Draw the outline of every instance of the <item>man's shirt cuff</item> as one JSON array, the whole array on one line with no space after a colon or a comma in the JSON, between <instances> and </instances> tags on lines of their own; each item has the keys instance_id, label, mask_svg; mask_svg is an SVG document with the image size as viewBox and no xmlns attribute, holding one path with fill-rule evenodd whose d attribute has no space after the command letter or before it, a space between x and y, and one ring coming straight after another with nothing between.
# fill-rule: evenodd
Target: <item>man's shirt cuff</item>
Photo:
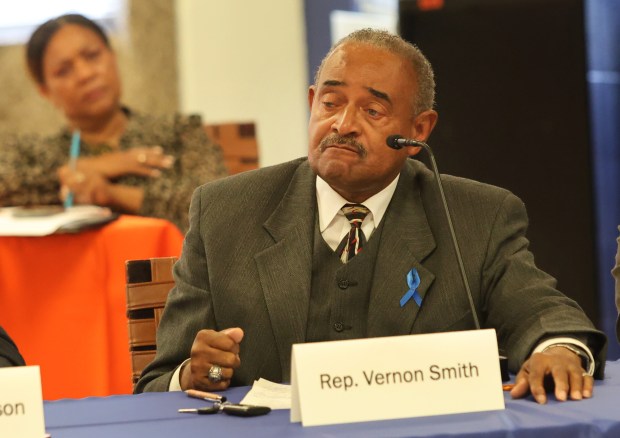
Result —
<instances>
[{"instance_id":1,"label":"man's shirt cuff","mask_svg":"<svg viewBox=\"0 0 620 438\"><path fill-rule=\"evenodd\" d=\"M533 353L543 352L548 349L557 346L564 346L579 355L579 350L581 350L585 353L587 361L587 367L585 368L588 375L593 376L595 371L595 361L592 353L588 347L582 342L574 338L566 337L560 337L556 338L551 338L546 340L541 343L534 349ZM574 350L570 348L572 346L576 348Z\"/></svg>"},{"instance_id":2,"label":"man's shirt cuff","mask_svg":"<svg viewBox=\"0 0 620 438\"><path fill-rule=\"evenodd\" d=\"M180 374L181 370L183 367L190 359L186 359L183 363L176 368L172 376L169 386L168 391L181 391L182 389L180 381Z\"/></svg>"}]
</instances>

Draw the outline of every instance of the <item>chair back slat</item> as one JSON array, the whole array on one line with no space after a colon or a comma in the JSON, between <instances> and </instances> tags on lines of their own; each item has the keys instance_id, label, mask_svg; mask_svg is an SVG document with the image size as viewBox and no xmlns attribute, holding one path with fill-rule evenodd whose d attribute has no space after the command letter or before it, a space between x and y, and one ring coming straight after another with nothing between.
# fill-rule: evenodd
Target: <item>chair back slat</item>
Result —
<instances>
[{"instance_id":1,"label":"chair back slat","mask_svg":"<svg viewBox=\"0 0 620 438\"><path fill-rule=\"evenodd\" d=\"M234 123L212 124L204 125L204 129L207 134L215 143L219 144L222 149L224 161L230 175L258 168L259 164L259 157L255 123L248 122L246 123Z\"/></svg>"},{"instance_id":2,"label":"chair back slat","mask_svg":"<svg viewBox=\"0 0 620 438\"><path fill-rule=\"evenodd\" d=\"M126 262L126 288L129 341L129 348L131 356L132 372L132 381L135 385L143 370L155 357L156 349L156 331L162 316L168 294L174 285L174 280L172 272L176 257L163 257L144 260L130 260Z\"/></svg>"}]
</instances>

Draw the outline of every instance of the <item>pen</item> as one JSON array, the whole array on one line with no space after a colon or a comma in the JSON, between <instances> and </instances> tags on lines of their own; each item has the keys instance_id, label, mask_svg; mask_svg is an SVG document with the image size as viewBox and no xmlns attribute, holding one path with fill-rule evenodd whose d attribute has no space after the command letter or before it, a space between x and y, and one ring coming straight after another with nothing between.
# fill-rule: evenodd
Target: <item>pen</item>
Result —
<instances>
[{"instance_id":1,"label":"pen","mask_svg":"<svg viewBox=\"0 0 620 438\"><path fill-rule=\"evenodd\" d=\"M201 399L208 401L215 402L226 402L227 398L218 394L210 393L192 389L190 389L185 391L185 392L189 397Z\"/></svg>"},{"instance_id":2,"label":"pen","mask_svg":"<svg viewBox=\"0 0 620 438\"><path fill-rule=\"evenodd\" d=\"M74 130L73 132L71 144L70 148L69 163L69 167L72 172L76 171L77 164L77 160L80 152L80 130ZM69 192L66 197L64 203L64 207L68 208L73 206L73 193Z\"/></svg>"}]
</instances>

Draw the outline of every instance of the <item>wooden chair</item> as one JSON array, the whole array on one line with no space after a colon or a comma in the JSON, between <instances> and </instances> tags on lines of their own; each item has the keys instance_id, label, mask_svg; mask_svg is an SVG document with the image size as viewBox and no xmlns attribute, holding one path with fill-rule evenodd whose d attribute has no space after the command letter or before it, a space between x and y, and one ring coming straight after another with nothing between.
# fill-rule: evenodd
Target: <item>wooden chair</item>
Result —
<instances>
[{"instance_id":1,"label":"wooden chair","mask_svg":"<svg viewBox=\"0 0 620 438\"><path fill-rule=\"evenodd\" d=\"M162 315L168 293L174 285L172 269L177 257L163 257L144 260L130 260L126 262L126 284L127 310L129 337L129 348L131 356L132 370L132 380L135 385L145 367L154 359L156 351L156 331Z\"/></svg>"},{"instance_id":2,"label":"wooden chair","mask_svg":"<svg viewBox=\"0 0 620 438\"><path fill-rule=\"evenodd\" d=\"M225 163L230 175L258 168L258 146L257 142L255 124L251 123L240 123L210 124L204 125L204 129L207 134L213 141L221 146L223 153Z\"/></svg>"},{"instance_id":3,"label":"wooden chair","mask_svg":"<svg viewBox=\"0 0 620 438\"><path fill-rule=\"evenodd\" d=\"M172 268L177 259L176 257L162 257L145 260L130 260L125 263L125 270L127 301L127 315L129 330L129 349L131 357L132 382L136 383L145 367L154 359L157 348L155 336L168 294L174 285L172 274ZM211 139L221 147L228 172L234 174L258 168L258 143L256 139L256 127L254 123L225 123L204 125L204 130Z\"/></svg>"},{"instance_id":4,"label":"wooden chair","mask_svg":"<svg viewBox=\"0 0 620 438\"><path fill-rule=\"evenodd\" d=\"M165 304L168 293L174 285L174 280L172 274L172 268L177 259L176 257L163 257L144 260L130 260L126 262L126 284L127 310L129 337L129 347L132 365L132 382L136 383L145 367L154 359L156 351L156 332ZM258 148L254 123L204 124L204 129L213 141L221 146L229 175L258 168Z\"/></svg>"}]
</instances>

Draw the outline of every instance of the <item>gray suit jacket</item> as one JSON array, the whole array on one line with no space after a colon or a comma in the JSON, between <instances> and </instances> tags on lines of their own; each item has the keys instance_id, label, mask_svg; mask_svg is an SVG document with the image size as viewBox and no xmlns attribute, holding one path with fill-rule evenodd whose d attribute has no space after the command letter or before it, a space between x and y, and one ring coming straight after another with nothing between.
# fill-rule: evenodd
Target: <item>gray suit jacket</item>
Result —
<instances>
[{"instance_id":1,"label":"gray suit jacket","mask_svg":"<svg viewBox=\"0 0 620 438\"><path fill-rule=\"evenodd\" d=\"M176 286L170 294L158 333L156 359L145 370L135 391L166 391L173 371L189 354L196 333L203 328L221 329L238 326L246 331L240 350L241 366L234 373L232 385L248 385L260 377L275 381L287 381L290 377L291 345L305 341L311 282L312 251L316 209L315 176L305 158L241 174L201 186L194 194L190 210L190 228L185 239L182 256L175 267ZM538 342L545 338L560 335L574 336L586 342L597 355L601 376L606 344L606 337L595 329L577 304L556 290L554 279L536 268L525 237L527 218L522 202L508 191L469 180L445 176L444 182L474 299L482 326L496 328L500 349L508 355L510 370L516 371ZM421 162L409 159L403 168L398 185L385 216L368 309L367 336L371 337L461 330L474 328L433 174ZM406 274L415 267L422 279L418 290L424 300L420 309L412 300L401 309L398 302L407 289Z\"/></svg>"}]
</instances>

